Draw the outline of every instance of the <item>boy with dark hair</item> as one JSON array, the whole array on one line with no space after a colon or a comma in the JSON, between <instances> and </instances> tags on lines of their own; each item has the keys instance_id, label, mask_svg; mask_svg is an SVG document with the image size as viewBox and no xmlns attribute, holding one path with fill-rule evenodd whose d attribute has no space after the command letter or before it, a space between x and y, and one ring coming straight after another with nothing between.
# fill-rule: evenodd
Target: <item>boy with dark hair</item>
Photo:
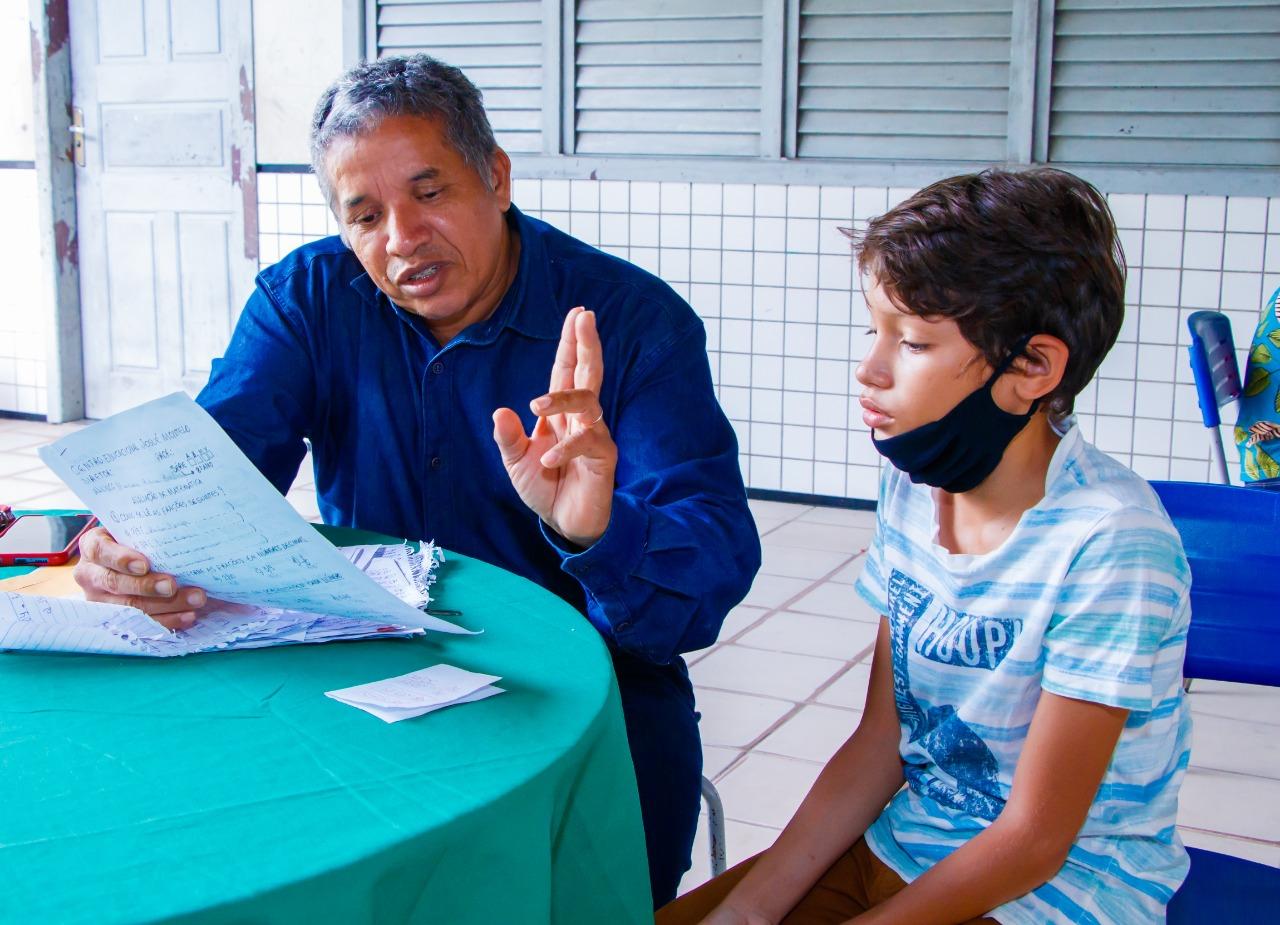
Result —
<instances>
[{"instance_id":1,"label":"boy with dark hair","mask_svg":"<svg viewBox=\"0 0 1280 925\"><path fill-rule=\"evenodd\" d=\"M1175 826L1177 791L1188 760L1189 718L1180 681L1188 619L1189 570L1178 536L1146 482L1084 441L1070 416L1072 405L1117 337L1123 314L1124 261L1106 203L1093 186L1058 170L992 171L937 182L871 223L855 243L875 339L857 369L865 420L886 459L874 540L856 590L882 613L865 709L857 730L833 757L774 846L660 911L658 923L911 923L1131 923L1160 921L1188 866Z\"/></svg>"}]
</instances>

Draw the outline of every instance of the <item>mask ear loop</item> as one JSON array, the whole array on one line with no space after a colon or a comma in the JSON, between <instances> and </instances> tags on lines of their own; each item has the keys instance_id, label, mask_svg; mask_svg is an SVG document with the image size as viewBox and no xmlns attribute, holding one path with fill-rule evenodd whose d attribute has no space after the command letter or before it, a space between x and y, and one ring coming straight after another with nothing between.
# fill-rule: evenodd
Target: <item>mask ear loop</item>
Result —
<instances>
[{"instance_id":1,"label":"mask ear loop","mask_svg":"<svg viewBox=\"0 0 1280 925\"><path fill-rule=\"evenodd\" d=\"M1006 356L995 369L987 381L985 386L988 390L994 385L995 381L1007 371L1018 357L1024 354L1027 346L1034 335L1028 334L1017 340ZM1042 398L1036 398L1031 404L1028 414L1034 413L1041 403Z\"/></svg>"}]
</instances>

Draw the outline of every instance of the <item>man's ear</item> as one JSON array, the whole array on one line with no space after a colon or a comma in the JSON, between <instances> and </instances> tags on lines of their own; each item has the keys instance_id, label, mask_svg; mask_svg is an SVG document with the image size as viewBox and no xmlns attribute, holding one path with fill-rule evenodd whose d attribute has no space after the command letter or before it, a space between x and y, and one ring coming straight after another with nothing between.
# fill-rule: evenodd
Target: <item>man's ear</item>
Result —
<instances>
[{"instance_id":1,"label":"man's ear","mask_svg":"<svg viewBox=\"0 0 1280 925\"><path fill-rule=\"evenodd\" d=\"M1069 349L1065 342L1055 336L1041 333L1032 337L1021 356L1014 362L1010 371L1013 375L1001 377L997 384L998 390L1005 393L1000 404L1008 410L1016 409L1015 413L1024 413L1034 400L1044 398L1053 392L1062 380L1069 357Z\"/></svg>"},{"instance_id":2,"label":"man's ear","mask_svg":"<svg viewBox=\"0 0 1280 925\"><path fill-rule=\"evenodd\" d=\"M511 205L511 161L506 152L500 147L495 147L494 151L490 158L489 173L489 186L498 200L502 212L506 212Z\"/></svg>"}]
</instances>

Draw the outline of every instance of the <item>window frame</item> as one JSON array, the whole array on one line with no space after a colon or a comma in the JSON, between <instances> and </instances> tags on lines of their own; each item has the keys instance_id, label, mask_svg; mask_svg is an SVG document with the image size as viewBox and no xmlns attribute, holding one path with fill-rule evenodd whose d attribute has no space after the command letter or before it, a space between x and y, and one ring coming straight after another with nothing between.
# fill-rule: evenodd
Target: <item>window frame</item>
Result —
<instances>
[{"instance_id":1,"label":"window frame","mask_svg":"<svg viewBox=\"0 0 1280 925\"><path fill-rule=\"evenodd\" d=\"M792 185L825 185L917 188L947 176L983 169L993 163L964 160L894 160L802 158L796 157L799 83L799 33L801 0L764 0L766 28L762 48L761 156L582 155L575 152L575 66L573 55L577 0L543 0L543 73L557 78L544 81L542 92L542 152L513 156L514 175L522 178L627 180ZM1010 89L1006 160L996 165L1015 168L1046 164L1049 141L1055 0L1014 0L1011 34ZM1108 191L1194 195L1273 196L1280 194L1280 167L1140 165L1051 162ZM344 44L348 59L376 54L376 20L378 0L344 0Z\"/></svg>"}]
</instances>

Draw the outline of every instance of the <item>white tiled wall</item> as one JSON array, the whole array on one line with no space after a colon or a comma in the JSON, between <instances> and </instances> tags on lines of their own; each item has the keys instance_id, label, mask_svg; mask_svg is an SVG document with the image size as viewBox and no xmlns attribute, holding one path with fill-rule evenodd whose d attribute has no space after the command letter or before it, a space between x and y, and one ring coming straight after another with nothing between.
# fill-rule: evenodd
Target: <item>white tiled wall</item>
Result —
<instances>
[{"instance_id":1,"label":"white tiled wall","mask_svg":"<svg viewBox=\"0 0 1280 925\"><path fill-rule=\"evenodd\" d=\"M913 192L907 189L543 180L518 180L516 199L523 209L662 276L691 303L707 325L712 368L723 404L739 433L745 477L752 488L873 500L880 461L861 422L852 375L865 343L866 312L841 226L859 226ZM1221 309L1231 318L1242 364L1264 296L1280 285L1280 199L1122 194L1109 195L1130 266L1126 321L1118 342L1095 381L1076 401L1084 435L1147 478L1209 479L1208 438L1201 423L1186 352L1186 316L1198 309Z\"/></svg>"},{"instance_id":2,"label":"white tiled wall","mask_svg":"<svg viewBox=\"0 0 1280 925\"><path fill-rule=\"evenodd\" d=\"M47 390L45 356L46 327L50 310L41 292L37 272L39 264L39 238L37 232L36 178L34 169L0 169L0 201L5 202L10 215L17 218L0 224L0 342L0 411L37 415L46 414Z\"/></svg>"},{"instance_id":3,"label":"white tiled wall","mask_svg":"<svg viewBox=\"0 0 1280 925\"><path fill-rule=\"evenodd\" d=\"M852 375L865 343L866 312L841 226L859 226L911 193L910 189L518 179L514 199L522 209L661 276L689 301L706 323L711 367L722 403L739 434L745 478L752 488L868 500L874 498L880 463L860 418ZM1092 385L1078 398L1079 421L1086 437L1148 478L1209 479L1208 438L1201 424L1186 353L1186 316L1198 309L1221 309L1231 318L1242 364L1264 296L1280 285L1280 199L1112 193L1110 199L1130 265L1127 315L1120 339ZM265 265L307 241L337 230L312 178L302 174L263 174L259 176L261 257ZM43 345L30 313L0 307L0 410L18 410L18 401L43 412ZM14 248L0 248L0 257L11 258ZM1228 459L1235 463L1228 433Z\"/></svg>"}]
</instances>

